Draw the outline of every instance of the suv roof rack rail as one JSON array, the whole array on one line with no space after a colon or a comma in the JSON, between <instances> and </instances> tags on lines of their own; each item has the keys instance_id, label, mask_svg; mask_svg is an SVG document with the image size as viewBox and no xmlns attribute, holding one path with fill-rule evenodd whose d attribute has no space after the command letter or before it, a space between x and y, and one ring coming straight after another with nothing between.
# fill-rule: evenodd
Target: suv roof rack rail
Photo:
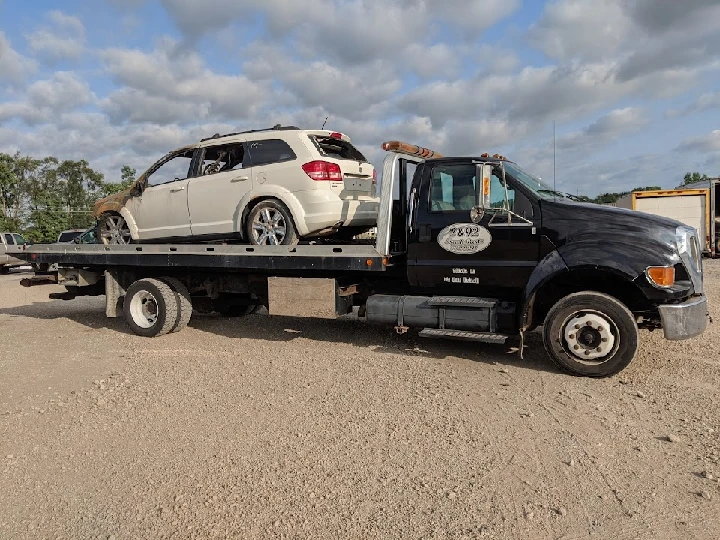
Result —
<instances>
[{"instance_id":1,"label":"suv roof rack rail","mask_svg":"<svg viewBox=\"0 0 720 540\"><path fill-rule=\"evenodd\" d=\"M218 133L210 137L205 138L201 139L201 143L202 142L209 140L243 134L256 133L274 131L285 131L300 130L300 128L295 126L284 126L277 124L270 128L258 129L235 132L222 135Z\"/></svg>"}]
</instances>

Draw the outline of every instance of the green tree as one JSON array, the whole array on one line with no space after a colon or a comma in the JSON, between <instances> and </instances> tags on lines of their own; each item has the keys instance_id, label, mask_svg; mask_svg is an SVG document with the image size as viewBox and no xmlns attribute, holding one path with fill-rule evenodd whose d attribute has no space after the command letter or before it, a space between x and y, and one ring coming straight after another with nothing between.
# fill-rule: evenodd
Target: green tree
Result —
<instances>
[{"instance_id":1,"label":"green tree","mask_svg":"<svg viewBox=\"0 0 720 540\"><path fill-rule=\"evenodd\" d=\"M102 186L103 197L123 191L132 185L136 179L136 171L137 170L125 164L121 169L121 181L118 183L108 182L104 182Z\"/></svg>"},{"instance_id":2,"label":"green tree","mask_svg":"<svg viewBox=\"0 0 720 540\"><path fill-rule=\"evenodd\" d=\"M685 174L684 179L683 185L685 186L701 182L708 180L708 176L705 174L701 174L698 172L689 172Z\"/></svg>"}]
</instances>

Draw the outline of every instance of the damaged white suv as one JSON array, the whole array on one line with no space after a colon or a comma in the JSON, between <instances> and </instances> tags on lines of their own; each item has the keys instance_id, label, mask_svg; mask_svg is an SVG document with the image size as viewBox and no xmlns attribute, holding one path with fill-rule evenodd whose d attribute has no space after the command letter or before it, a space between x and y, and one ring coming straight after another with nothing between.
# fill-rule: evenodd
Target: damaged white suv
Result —
<instances>
[{"instance_id":1,"label":"damaged white suv","mask_svg":"<svg viewBox=\"0 0 720 540\"><path fill-rule=\"evenodd\" d=\"M222 240L241 241L257 245L284 245L297 243L300 238L331 236L347 239L371 229L376 223L379 203L375 169L344 134L323 130L304 130L294 127L276 127L269 129L215 136L171 152L150 167L130 188L96 202L93 214L98 221L98 238L105 244L124 244L138 242L169 242Z\"/></svg>"}]
</instances>

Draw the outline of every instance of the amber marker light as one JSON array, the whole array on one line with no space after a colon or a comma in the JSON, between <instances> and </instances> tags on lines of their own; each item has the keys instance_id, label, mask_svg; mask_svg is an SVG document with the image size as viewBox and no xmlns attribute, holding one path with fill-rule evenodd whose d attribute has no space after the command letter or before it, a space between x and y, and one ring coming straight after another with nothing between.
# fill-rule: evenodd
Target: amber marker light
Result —
<instances>
[{"instance_id":1,"label":"amber marker light","mask_svg":"<svg viewBox=\"0 0 720 540\"><path fill-rule=\"evenodd\" d=\"M674 285L675 281L675 271L674 267L649 267L646 272L651 282L660 287L670 287Z\"/></svg>"}]
</instances>

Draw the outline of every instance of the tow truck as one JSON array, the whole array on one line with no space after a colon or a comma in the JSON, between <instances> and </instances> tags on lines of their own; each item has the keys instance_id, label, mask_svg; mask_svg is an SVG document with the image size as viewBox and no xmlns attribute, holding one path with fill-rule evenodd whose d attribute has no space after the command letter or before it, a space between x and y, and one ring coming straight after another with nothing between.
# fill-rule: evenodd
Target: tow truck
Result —
<instances>
[{"instance_id":1,"label":"tow truck","mask_svg":"<svg viewBox=\"0 0 720 540\"><path fill-rule=\"evenodd\" d=\"M550 358L565 371L578 376L605 377L618 373L632 361L638 349L639 329L661 330L667 340L691 339L705 331L709 319L697 231L676 221L621 209L576 202L557 192L503 156L484 154L467 157L446 157L429 149L394 140L381 145L386 152L380 186L380 205L375 242L307 243L289 246L261 246L193 243L106 245L34 245L21 255L34 264L58 264L57 282L67 290L50 296L67 300L84 295L105 295L107 317L123 316L134 333L151 338L184 329L195 310L242 315L263 304L271 315L332 318L354 312L368 323L386 325L401 334L415 328L423 338L443 338L498 344L517 338L521 355L525 334L542 326L544 346Z\"/></svg>"}]
</instances>

